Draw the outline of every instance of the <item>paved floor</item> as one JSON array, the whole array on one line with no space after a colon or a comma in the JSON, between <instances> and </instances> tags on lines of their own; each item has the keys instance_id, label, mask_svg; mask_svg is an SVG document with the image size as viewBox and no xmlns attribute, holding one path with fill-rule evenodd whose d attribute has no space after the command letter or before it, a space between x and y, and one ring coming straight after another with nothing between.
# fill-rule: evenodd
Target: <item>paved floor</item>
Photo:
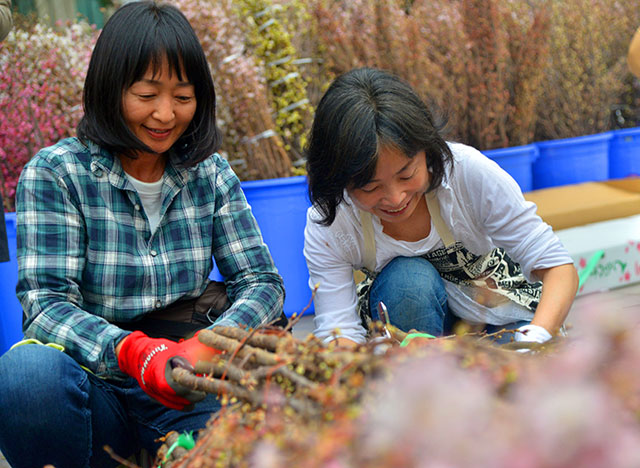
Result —
<instances>
[{"instance_id":1,"label":"paved floor","mask_svg":"<svg viewBox=\"0 0 640 468\"><path fill-rule=\"evenodd\" d=\"M600 311L605 312L614 310L621 314L630 315L640 323L640 283L637 284L609 291L589 294L576 298L568 317L567 323L575 332L579 332L586 318L591 313ZM299 323L294 328L294 336L303 339L313 331L313 316L303 316ZM0 454L0 468L10 468L4 457Z\"/></svg>"}]
</instances>

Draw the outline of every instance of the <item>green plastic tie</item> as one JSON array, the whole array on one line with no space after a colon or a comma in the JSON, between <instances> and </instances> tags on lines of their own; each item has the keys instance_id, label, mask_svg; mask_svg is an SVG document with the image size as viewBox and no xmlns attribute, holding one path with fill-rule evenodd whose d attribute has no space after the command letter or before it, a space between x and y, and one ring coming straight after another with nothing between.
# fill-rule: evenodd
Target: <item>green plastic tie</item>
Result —
<instances>
[{"instance_id":1,"label":"green plastic tie","mask_svg":"<svg viewBox=\"0 0 640 468\"><path fill-rule=\"evenodd\" d=\"M599 250L594 253L588 261L586 265L579 273L579 280L578 291L584 283L590 276L601 259L604 255L605 251L603 250Z\"/></svg>"},{"instance_id":2,"label":"green plastic tie","mask_svg":"<svg viewBox=\"0 0 640 468\"><path fill-rule=\"evenodd\" d=\"M177 447L181 447L190 450L195 446L195 441L192 434L193 430L188 433L183 433L179 435L177 439L169 448L167 452L163 461L157 466L160 468L169 458L171 454Z\"/></svg>"},{"instance_id":3,"label":"green plastic tie","mask_svg":"<svg viewBox=\"0 0 640 468\"><path fill-rule=\"evenodd\" d=\"M407 346L409 342L415 338L427 338L431 339L435 338L435 336L425 333L409 333L403 340L399 346L403 347Z\"/></svg>"}]
</instances>

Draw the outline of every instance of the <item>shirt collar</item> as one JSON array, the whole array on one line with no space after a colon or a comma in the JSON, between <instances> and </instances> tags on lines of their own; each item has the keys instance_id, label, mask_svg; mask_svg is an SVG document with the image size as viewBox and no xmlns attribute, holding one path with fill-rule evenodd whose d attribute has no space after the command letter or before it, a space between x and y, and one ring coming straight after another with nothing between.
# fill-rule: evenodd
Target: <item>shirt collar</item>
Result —
<instances>
[{"instance_id":1,"label":"shirt collar","mask_svg":"<svg viewBox=\"0 0 640 468\"><path fill-rule=\"evenodd\" d=\"M89 141L87 146L91 155L91 161L90 168L92 173L99 178L106 174L111 184L120 189L125 189L127 181L126 176L119 159L109 151L105 149L93 142ZM191 178L196 168L186 168L175 163L170 156L165 169L165 175L172 186L178 188L183 187Z\"/></svg>"}]
</instances>

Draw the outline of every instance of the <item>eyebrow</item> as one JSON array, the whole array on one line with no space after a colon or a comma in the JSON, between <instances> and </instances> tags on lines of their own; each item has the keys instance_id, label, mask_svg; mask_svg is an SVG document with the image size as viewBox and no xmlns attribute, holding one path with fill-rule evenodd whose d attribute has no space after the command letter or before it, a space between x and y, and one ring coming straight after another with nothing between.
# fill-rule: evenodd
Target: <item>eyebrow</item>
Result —
<instances>
[{"instance_id":1,"label":"eyebrow","mask_svg":"<svg viewBox=\"0 0 640 468\"><path fill-rule=\"evenodd\" d=\"M160 80L142 78L138 81L143 82L149 84L160 84ZM186 87L193 86L193 83L180 81L177 85L179 87Z\"/></svg>"},{"instance_id":2,"label":"eyebrow","mask_svg":"<svg viewBox=\"0 0 640 468\"><path fill-rule=\"evenodd\" d=\"M394 174L394 175L398 175L404 171L411 165L414 160L412 157L401 169ZM379 179L372 179L365 185L370 185L368 184L379 182Z\"/></svg>"}]
</instances>

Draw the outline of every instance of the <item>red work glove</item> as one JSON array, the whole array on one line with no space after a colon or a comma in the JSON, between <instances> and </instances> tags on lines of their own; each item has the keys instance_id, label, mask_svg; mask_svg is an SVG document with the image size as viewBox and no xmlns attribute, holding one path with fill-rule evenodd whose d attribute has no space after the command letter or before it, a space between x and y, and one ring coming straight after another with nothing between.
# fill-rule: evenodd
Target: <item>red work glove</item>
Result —
<instances>
[{"instance_id":1,"label":"red work glove","mask_svg":"<svg viewBox=\"0 0 640 468\"><path fill-rule=\"evenodd\" d=\"M124 339L118 355L119 368L128 375L134 377L145 392L150 396L169 408L181 410L190 410L193 404L205 398L205 393L186 388L175 381L171 375L172 368L182 367L193 372L195 363L200 360L207 360L219 352L199 342L197 336L177 343L167 339L157 338L151 338L139 331L135 331Z\"/></svg>"}]
</instances>

